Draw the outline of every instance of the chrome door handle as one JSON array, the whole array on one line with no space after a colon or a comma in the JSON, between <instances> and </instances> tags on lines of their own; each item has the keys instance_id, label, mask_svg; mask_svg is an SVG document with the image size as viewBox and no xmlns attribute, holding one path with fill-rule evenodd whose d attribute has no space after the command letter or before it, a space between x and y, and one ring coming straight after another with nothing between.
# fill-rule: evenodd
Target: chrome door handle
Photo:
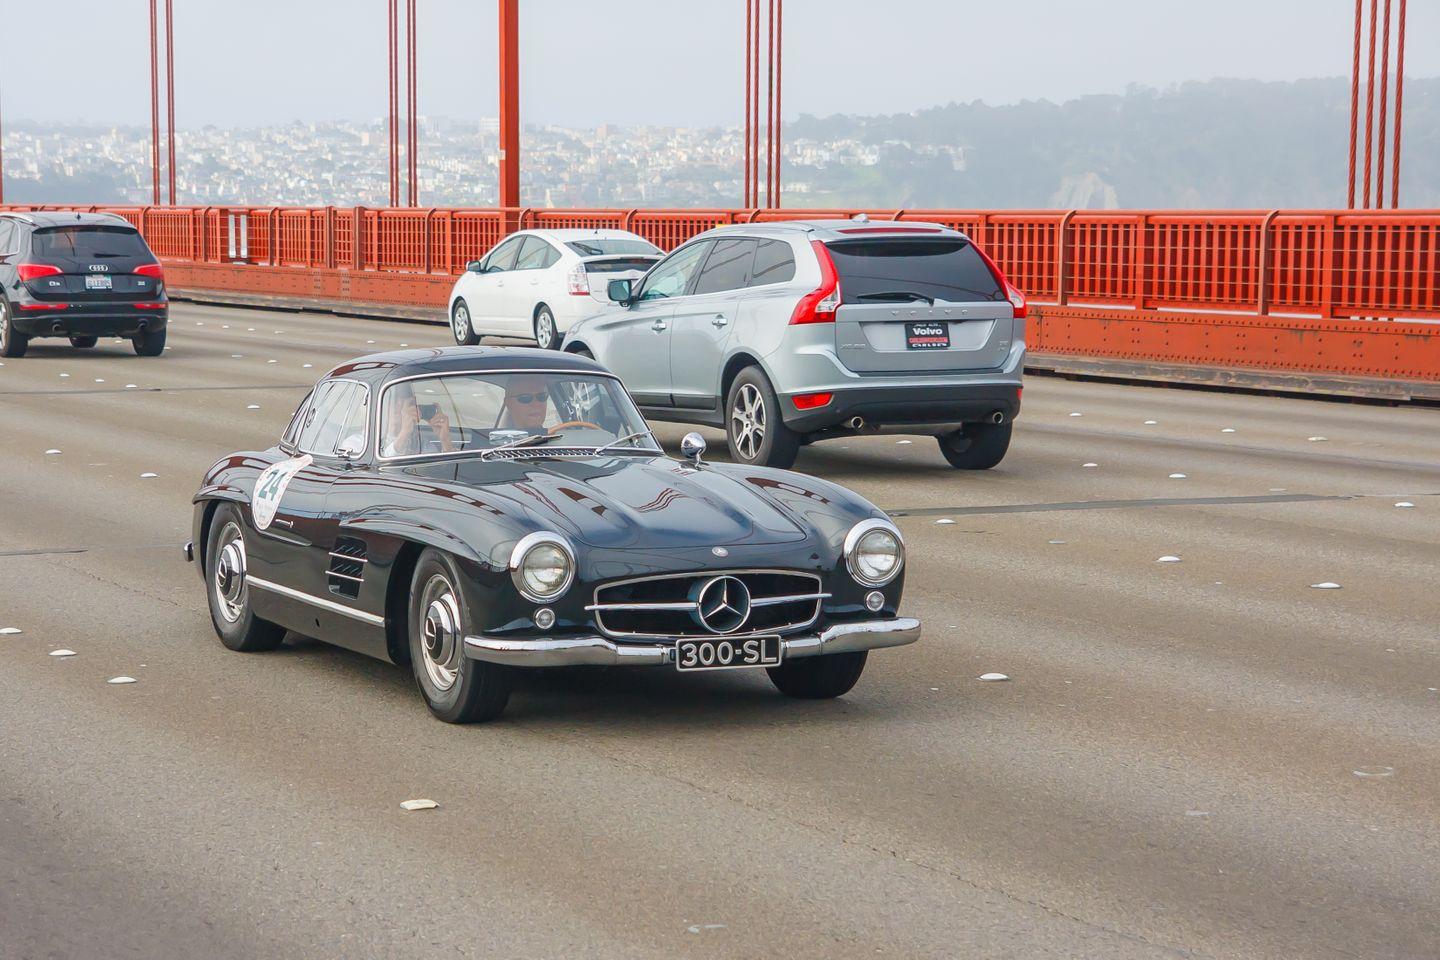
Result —
<instances>
[{"instance_id":1,"label":"chrome door handle","mask_svg":"<svg viewBox=\"0 0 1440 960\"><path fill-rule=\"evenodd\" d=\"M718 328L722 328L728 324L728 320L722 315L718 315L711 320L712 325Z\"/></svg>"},{"instance_id":2,"label":"chrome door handle","mask_svg":"<svg viewBox=\"0 0 1440 960\"><path fill-rule=\"evenodd\" d=\"M663 321L656 321L651 327L652 330L656 332L661 332L667 329L667 324Z\"/></svg>"}]
</instances>

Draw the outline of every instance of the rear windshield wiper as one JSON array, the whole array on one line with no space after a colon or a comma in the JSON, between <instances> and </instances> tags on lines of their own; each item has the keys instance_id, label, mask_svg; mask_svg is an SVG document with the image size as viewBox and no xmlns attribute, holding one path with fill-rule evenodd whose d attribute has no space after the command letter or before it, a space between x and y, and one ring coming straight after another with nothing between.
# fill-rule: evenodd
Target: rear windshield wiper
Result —
<instances>
[{"instance_id":1,"label":"rear windshield wiper","mask_svg":"<svg viewBox=\"0 0 1440 960\"><path fill-rule=\"evenodd\" d=\"M914 291L881 291L856 295L856 300L872 300L888 302L906 302L917 301L924 302L933 307L936 299Z\"/></svg>"}]
</instances>

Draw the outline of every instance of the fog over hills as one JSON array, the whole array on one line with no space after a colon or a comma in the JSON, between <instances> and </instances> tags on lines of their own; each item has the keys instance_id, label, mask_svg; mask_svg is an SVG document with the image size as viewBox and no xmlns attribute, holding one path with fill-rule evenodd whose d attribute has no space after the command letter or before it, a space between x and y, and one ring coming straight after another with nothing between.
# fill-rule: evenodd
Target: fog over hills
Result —
<instances>
[{"instance_id":1,"label":"fog over hills","mask_svg":"<svg viewBox=\"0 0 1440 960\"><path fill-rule=\"evenodd\" d=\"M1350 95L1347 79L1285 81L1213 80L1157 89L1134 86L1124 94L990 106L978 101L884 116L803 116L785 126L785 206L1008 208L1336 208L1345 204ZM522 194L527 206L735 206L740 193L741 132L736 128L601 126L589 128L526 127L522 152ZM284 123L262 128L181 130L178 138L180 201L190 203L380 205L386 193L385 126L374 122ZM138 203L147 201L150 181L148 128L43 124L20 121L5 129L5 198L18 203ZM420 169L424 204L480 206L495 203L495 121L422 118ZM1440 208L1440 79L1406 79L1401 206Z\"/></svg>"}]
</instances>

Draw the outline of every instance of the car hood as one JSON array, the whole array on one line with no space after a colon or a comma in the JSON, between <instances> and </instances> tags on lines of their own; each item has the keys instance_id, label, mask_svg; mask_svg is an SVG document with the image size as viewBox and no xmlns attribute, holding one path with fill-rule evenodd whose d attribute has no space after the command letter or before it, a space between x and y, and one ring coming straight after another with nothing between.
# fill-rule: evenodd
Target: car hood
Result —
<instances>
[{"instance_id":1,"label":"car hood","mask_svg":"<svg viewBox=\"0 0 1440 960\"><path fill-rule=\"evenodd\" d=\"M417 479L461 487L480 500L536 530L553 530L591 547L610 549L683 548L689 546L788 544L812 536L813 527L762 484L750 483L744 475L707 466L701 469L662 457L643 457L627 454L578 459L546 458L517 461L485 461L478 458L430 463L404 468Z\"/></svg>"}]
</instances>

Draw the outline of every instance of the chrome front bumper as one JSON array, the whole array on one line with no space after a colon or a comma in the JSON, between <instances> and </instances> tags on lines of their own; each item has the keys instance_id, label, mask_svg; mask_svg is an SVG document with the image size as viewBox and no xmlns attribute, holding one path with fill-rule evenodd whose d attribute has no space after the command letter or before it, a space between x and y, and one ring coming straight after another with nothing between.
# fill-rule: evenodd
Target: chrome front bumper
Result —
<instances>
[{"instance_id":1,"label":"chrome front bumper","mask_svg":"<svg viewBox=\"0 0 1440 960\"><path fill-rule=\"evenodd\" d=\"M666 644L618 643L598 635L560 638L518 639L474 635L464 638L465 655L473 659L514 666L541 667L585 665L662 665L674 661L674 646ZM866 650L910 644L920 639L921 626L917 618L903 618L838 624L821 631L782 638L782 659Z\"/></svg>"}]
</instances>

